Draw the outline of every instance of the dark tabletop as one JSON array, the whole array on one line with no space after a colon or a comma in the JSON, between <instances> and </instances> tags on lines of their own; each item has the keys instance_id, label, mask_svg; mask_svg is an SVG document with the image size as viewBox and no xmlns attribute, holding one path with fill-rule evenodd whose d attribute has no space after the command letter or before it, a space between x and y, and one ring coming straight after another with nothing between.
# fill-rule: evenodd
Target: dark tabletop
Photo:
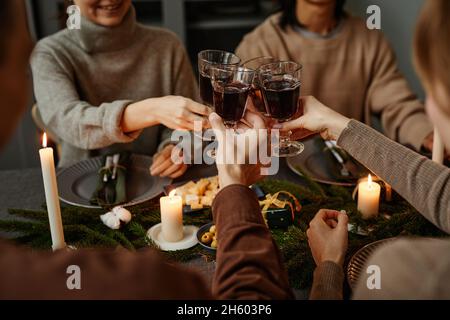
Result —
<instances>
[{"instance_id":1,"label":"dark tabletop","mask_svg":"<svg viewBox=\"0 0 450 320\"><path fill-rule=\"evenodd\" d=\"M0 219L14 218L8 214L8 208L27 209L36 210L41 209L45 201L43 182L40 168L33 168L29 169L0 171ZM190 168L183 177L177 180L181 181L216 175L217 171L216 166L197 165ZM215 262L207 262L201 258L191 261L185 265L192 267L200 271L205 277L208 283L211 283L213 273L214 273ZM285 159L280 159L280 168L277 174L271 177L273 178L286 180L301 184L304 183L303 179L291 171L287 165ZM307 292L305 291L296 291L297 298L307 298ZM9 238L11 234L0 232L0 237Z\"/></svg>"}]
</instances>

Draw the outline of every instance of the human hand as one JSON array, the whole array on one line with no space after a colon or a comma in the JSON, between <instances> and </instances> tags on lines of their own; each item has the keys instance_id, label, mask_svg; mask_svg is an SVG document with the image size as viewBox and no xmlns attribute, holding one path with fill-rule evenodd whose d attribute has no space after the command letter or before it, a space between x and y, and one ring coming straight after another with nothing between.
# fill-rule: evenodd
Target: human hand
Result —
<instances>
[{"instance_id":1,"label":"human hand","mask_svg":"<svg viewBox=\"0 0 450 320\"><path fill-rule=\"evenodd\" d=\"M132 132L156 125L162 124L169 128L174 129L187 130L194 131L194 122L199 121L204 129L208 126L207 117L212 110L206 106L184 97L178 96L165 96L157 98L151 98L132 103L125 108L120 125L124 133Z\"/></svg>"},{"instance_id":2,"label":"human hand","mask_svg":"<svg viewBox=\"0 0 450 320\"><path fill-rule=\"evenodd\" d=\"M305 96L300 98L304 109L304 115L296 119L276 125L273 127L284 131L304 129L314 132L319 132L322 137L326 140L337 140L342 132L346 127L350 119L338 113L324 105L312 96Z\"/></svg>"},{"instance_id":3,"label":"human hand","mask_svg":"<svg viewBox=\"0 0 450 320\"><path fill-rule=\"evenodd\" d=\"M174 129L194 130L194 122L200 122L205 129L208 126L207 117L210 113L211 109L204 105L187 98L179 96L164 96L160 101L156 107L154 112L158 121L162 124L169 128Z\"/></svg>"},{"instance_id":4,"label":"human hand","mask_svg":"<svg viewBox=\"0 0 450 320\"><path fill-rule=\"evenodd\" d=\"M150 168L150 172L152 176L156 176L165 177L175 178L179 177L185 173L188 167L187 165L182 162L182 156L179 151L175 146L170 144L168 145L159 152L153 156L153 162ZM172 160L172 152L177 152L180 159L179 163L174 163Z\"/></svg>"},{"instance_id":5,"label":"human hand","mask_svg":"<svg viewBox=\"0 0 450 320\"><path fill-rule=\"evenodd\" d=\"M249 129L266 129L266 122L262 115L261 115L256 111L254 111L247 109L244 115L243 121L240 121L237 126L238 131L244 132Z\"/></svg>"},{"instance_id":6,"label":"human hand","mask_svg":"<svg viewBox=\"0 0 450 320\"><path fill-rule=\"evenodd\" d=\"M223 188L232 184L238 184L249 185L255 182L259 179L261 174L260 165L257 160L258 156L258 150L260 143L262 146L262 141L260 141L258 129L261 124L260 120L252 114L246 116L249 123L253 128L244 128L243 124L239 130L239 134L230 129L226 129L223 123L222 118L215 113L213 113L209 116L209 120L216 137L218 144L216 151L216 163L218 170L220 187ZM237 143L237 139L245 139L256 133L258 144ZM256 155L256 163L250 163L249 159L251 155ZM234 158L230 159L230 154L234 154ZM230 131L226 135L226 130ZM245 161L237 161L241 159ZM252 139L247 140L252 142Z\"/></svg>"},{"instance_id":7,"label":"human hand","mask_svg":"<svg viewBox=\"0 0 450 320\"><path fill-rule=\"evenodd\" d=\"M321 209L310 223L310 227L307 231L308 242L312 252L312 254L317 265L326 261L330 261L342 266L343 264L348 244L348 217L346 213L332 210Z\"/></svg>"}]
</instances>

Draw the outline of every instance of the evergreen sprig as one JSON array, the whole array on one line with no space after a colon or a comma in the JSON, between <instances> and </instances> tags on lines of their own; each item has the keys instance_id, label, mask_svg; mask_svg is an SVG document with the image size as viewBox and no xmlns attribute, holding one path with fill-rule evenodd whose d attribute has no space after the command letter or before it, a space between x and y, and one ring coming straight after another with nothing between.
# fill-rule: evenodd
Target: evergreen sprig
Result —
<instances>
[{"instance_id":1,"label":"evergreen sprig","mask_svg":"<svg viewBox=\"0 0 450 320\"><path fill-rule=\"evenodd\" d=\"M275 193L284 190L290 192L300 200L303 209L295 217L293 225L285 230L272 230L272 234L282 253L289 275L292 287L305 289L310 287L315 266L308 244L306 233L309 224L319 209L323 208L348 211L350 222L357 228L370 231L367 236L349 233L349 246L346 261L361 247L376 240L403 235L412 236L442 237L446 235L428 221L397 194L391 203L382 203L380 207L380 215L375 219L365 221L357 210L356 203L352 198L352 188L320 185L305 176L306 186L299 185L286 181L267 179L258 184L267 193ZM69 206L62 207L62 219L64 223L64 233L67 242L79 248L89 247L106 248L114 248L121 247L133 251L149 246L158 249L147 237L147 229L160 222L159 204L157 198L144 204L130 208L134 219L119 230L112 230L103 225L99 217L105 211L100 209L88 209ZM47 250L51 248L51 239L46 209L42 210L9 209L9 213L21 220L0 219L0 230L19 234L13 239L19 244L30 246L34 249L42 249ZM199 245L187 250L163 253L172 261L185 262L198 257L208 260L213 260L214 256L203 250ZM184 215L184 224L201 226L211 221L211 211L208 209L200 212Z\"/></svg>"}]
</instances>

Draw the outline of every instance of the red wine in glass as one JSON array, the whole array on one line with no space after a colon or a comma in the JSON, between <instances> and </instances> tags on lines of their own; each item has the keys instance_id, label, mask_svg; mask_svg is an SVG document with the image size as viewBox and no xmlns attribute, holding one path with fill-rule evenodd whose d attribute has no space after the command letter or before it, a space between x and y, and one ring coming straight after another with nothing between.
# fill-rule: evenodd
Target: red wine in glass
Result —
<instances>
[{"instance_id":1,"label":"red wine in glass","mask_svg":"<svg viewBox=\"0 0 450 320\"><path fill-rule=\"evenodd\" d=\"M268 114L267 110L266 110L261 91L262 90L254 85L252 85L252 87L249 93L250 97L252 100L253 104L257 111L265 115Z\"/></svg>"},{"instance_id":2,"label":"red wine in glass","mask_svg":"<svg viewBox=\"0 0 450 320\"><path fill-rule=\"evenodd\" d=\"M220 86L214 88L214 105L216 113L221 116L223 120L225 125L229 127L233 127L242 119L244 115L247 98L250 90L249 86L241 83L230 83L222 87Z\"/></svg>"},{"instance_id":3,"label":"red wine in glass","mask_svg":"<svg viewBox=\"0 0 450 320\"><path fill-rule=\"evenodd\" d=\"M273 118L281 122L289 120L298 112L298 102L300 94L300 81L294 79L290 80L286 79L278 79L276 80L269 80L265 82L263 87L265 103L266 105L268 114Z\"/></svg>"},{"instance_id":4,"label":"red wine in glass","mask_svg":"<svg viewBox=\"0 0 450 320\"><path fill-rule=\"evenodd\" d=\"M204 104L210 107L214 106L213 105L213 90L210 77L200 73L199 78L199 89L201 98Z\"/></svg>"}]
</instances>

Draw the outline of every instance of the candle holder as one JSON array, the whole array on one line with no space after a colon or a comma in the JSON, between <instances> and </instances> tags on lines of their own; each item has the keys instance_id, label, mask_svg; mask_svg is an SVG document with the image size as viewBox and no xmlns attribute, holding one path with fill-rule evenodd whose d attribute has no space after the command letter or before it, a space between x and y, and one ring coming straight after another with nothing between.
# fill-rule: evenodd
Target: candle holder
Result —
<instances>
[{"instance_id":1,"label":"candle holder","mask_svg":"<svg viewBox=\"0 0 450 320\"><path fill-rule=\"evenodd\" d=\"M166 251L171 251L184 250L190 248L198 244L197 234L198 228L194 226L190 225L187 226L183 226L183 238L180 240L175 242L171 242L164 239L162 232L162 224L160 223L150 228L147 232L147 237L153 241L161 250Z\"/></svg>"}]
</instances>

